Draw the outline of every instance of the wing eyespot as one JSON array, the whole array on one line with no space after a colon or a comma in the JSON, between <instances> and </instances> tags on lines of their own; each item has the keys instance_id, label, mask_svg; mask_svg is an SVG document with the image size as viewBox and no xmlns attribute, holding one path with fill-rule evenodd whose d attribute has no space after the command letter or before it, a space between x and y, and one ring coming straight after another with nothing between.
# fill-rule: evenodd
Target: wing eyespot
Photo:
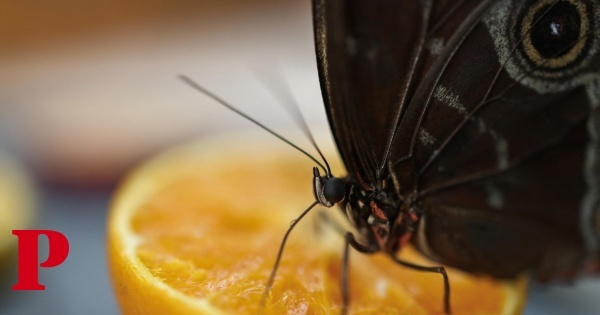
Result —
<instances>
[{"instance_id":1,"label":"wing eyespot","mask_svg":"<svg viewBox=\"0 0 600 315\"><path fill-rule=\"evenodd\" d=\"M493 41L498 61L509 76L521 85L535 90L541 94L562 92L584 85L588 85L598 78L597 65L599 60L600 40L600 8L598 0L499 0L486 15L483 20Z\"/></svg>"},{"instance_id":2,"label":"wing eyespot","mask_svg":"<svg viewBox=\"0 0 600 315\"><path fill-rule=\"evenodd\" d=\"M579 0L539 0L524 9L520 22L516 26L521 43L520 48L523 55L533 68L549 72L562 70L576 65L584 59L589 49L591 30L593 26L592 8L585 1Z\"/></svg>"}]
</instances>

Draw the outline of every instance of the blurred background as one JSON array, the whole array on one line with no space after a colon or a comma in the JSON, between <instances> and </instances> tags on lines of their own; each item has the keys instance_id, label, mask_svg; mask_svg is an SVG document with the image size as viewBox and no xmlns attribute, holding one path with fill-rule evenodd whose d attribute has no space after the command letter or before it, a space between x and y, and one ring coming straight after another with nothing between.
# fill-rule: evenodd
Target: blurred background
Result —
<instances>
[{"instance_id":1,"label":"blurred background","mask_svg":"<svg viewBox=\"0 0 600 315\"><path fill-rule=\"evenodd\" d=\"M255 127L191 89L176 78L178 74L186 74L274 129L286 131L295 128L284 110L257 78L262 69L275 69L289 84L312 128L326 128L327 124L319 90L313 46L310 1L306 0L53 0L31 0L27 1L0 1L0 151L7 157L6 168L0 167L0 179L11 172L24 181L16 189L36 202L36 207L25 202L24 208L36 208L35 220L28 219L25 211L21 214L22 226L57 230L69 237L71 248L68 260L59 267L41 271L40 282L48 286L47 291L13 292L14 272L2 271L0 287L0 314L119 314L108 278L105 260L105 221L111 193L128 169L164 148L196 138ZM584 280L573 288L533 286L526 314L600 314L599 281ZM3 239L15 239L1 222L9 216L0 213L0 251ZM0 180L0 194L4 191Z\"/></svg>"}]
</instances>

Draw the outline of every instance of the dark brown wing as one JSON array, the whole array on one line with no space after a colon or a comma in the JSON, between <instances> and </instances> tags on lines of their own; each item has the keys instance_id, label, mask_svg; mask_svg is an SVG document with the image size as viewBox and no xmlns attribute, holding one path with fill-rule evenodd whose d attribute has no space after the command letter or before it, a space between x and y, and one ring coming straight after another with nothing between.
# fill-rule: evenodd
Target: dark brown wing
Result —
<instances>
[{"instance_id":1,"label":"dark brown wing","mask_svg":"<svg viewBox=\"0 0 600 315\"><path fill-rule=\"evenodd\" d=\"M375 184L377 171L395 123L401 109L402 100L406 93L414 57L420 48L419 44L424 36L424 27L426 23L425 1L400 1L370 0L356 1L334 0L313 0L317 58L322 91L329 120L337 145L349 173L358 175L369 184Z\"/></svg>"},{"instance_id":2,"label":"dark brown wing","mask_svg":"<svg viewBox=\"0 0 600 315\"><path fill-rule=\"evenodd\" d=\"M519 37L511 38L511 26L524 24L527 6L537 1L486 0L444 1L359 1L315 0L315 34L321 85L332 130L339 149L350 174L361 178L369 185L378 186L386 176L391 176L401 197L414 194L424 213L419 248L441 261L468 270L502 276L511 276L520 271L535 269L540 276L550 276L582 266L586 258L596 261L598 253L600 177L599 114L596 108L600 99L597 50L598 4L594 1L581 1L591 10L587 49L592 57L576 60L579 66L545 76L545 66L518 66L524 55L517 50L524 45ZM532 20L538 20L545 14L539 13Z\"/></svg>"}]
</instances>

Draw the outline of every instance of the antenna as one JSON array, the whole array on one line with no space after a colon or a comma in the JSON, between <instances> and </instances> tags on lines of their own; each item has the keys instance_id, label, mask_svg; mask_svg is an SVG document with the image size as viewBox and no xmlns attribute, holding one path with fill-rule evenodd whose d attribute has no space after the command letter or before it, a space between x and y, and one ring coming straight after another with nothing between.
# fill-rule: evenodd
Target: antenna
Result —
<instances>
[{"instance_id":1,"label":"antenna","mask_svg":"<svg viewBox=\"0 0 600 315\"><path fill-rule=\"evenodd\" d=\"M299 106L294 97L289 85L280 71L272 75L268 75L265 72L263 75L257 76L265 88L266 88L278 99L279 103L283 104L288 113L294 120L309 140L324 162L327 168L326 173L328 178L331 178L332 176L329 164L327 160L324 156L316 142L302 114ZM281 69L277 67L276 69Z\"/></svg>"},{"instance_id":2,"label":"antenna","mask_svg":"<svg viewBox=\"0 0 600 315\"><path fill-rule=\"evenodd\" d=\"M330 175L329 166L325 160L326 167L314 157L290 141L271 129L267 127L263 124L259 122L247 114L238 109L207 89L203 87L194 81L190 78L184 75L179 75L178 77L187 84L193 88L206 95L230 110L250 121L261 128L283 141L292 147L299 151L312 160L323 169L323 171ZM315 147L314 140L311 135L310 137ZM318 148L317 149L323 158L323 156Z\"/></svg>"}]
</instances>

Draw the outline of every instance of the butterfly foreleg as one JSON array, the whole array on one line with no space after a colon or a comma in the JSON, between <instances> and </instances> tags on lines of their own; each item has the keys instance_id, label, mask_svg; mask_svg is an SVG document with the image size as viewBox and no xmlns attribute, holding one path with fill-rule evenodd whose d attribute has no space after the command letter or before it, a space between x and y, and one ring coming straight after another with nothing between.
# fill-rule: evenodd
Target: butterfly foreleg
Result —
<instances>
[{"instance_id":1,"label":"butterfly foreleg","mask_svg":"<svg viewBox=\"0 0 600 315\"><path fill-rule=\"evenodd\" d=\"M393 254L389 256L397 263L401 265L414 270L419 271L438 273L443 276L444 286L444 310L445 314L451 314L450 299L450 288L449 279L445 269L443 266L428 267L424 266L416 265L402 260L398 258Z\"/></svg>"}]
</instances>

